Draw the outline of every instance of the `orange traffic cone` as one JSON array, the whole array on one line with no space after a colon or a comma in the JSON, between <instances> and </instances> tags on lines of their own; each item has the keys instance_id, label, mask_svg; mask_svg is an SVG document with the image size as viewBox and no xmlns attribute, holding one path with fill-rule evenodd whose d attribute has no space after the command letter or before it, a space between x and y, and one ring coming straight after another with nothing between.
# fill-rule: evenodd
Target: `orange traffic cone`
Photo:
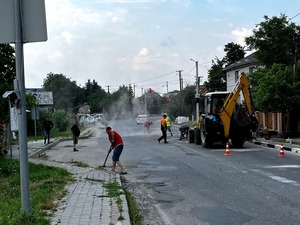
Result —
<instances>
[{"instance_id":1,"label":"orange traffic cone","mask_svg":"<svg viewBox=\"0 0 300 225\"><path fill-rule=\"evenodd\" d=\"M231 153L230 152L228 143L227 142L226 147L225 156L231 156Z\"/></svg>"},{"instance_id":2,"label":"orange traffic cone","mask_svg":"<svg viewBox=\"0 0 300 225\"><path fill-rule=\"evenodd\" d=\"M281 144L279 156L282 157L284 157L285 156L283 144L282 146Z\"/></svg>"}]
</instances>

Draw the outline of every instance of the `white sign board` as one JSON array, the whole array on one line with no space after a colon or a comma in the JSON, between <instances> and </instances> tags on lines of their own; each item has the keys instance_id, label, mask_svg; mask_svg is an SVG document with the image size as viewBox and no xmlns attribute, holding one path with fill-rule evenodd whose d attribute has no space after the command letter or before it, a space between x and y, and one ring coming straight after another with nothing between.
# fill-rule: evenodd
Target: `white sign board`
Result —
<instances>
[{"instance_id":1,"label":"white sign board","mask_svg":"<svg viewBox=\"0 0 300 225\"><path fill-rule=\"evenodd\" d=\"M23 22L23 43L29 42L33 42L46 41L47 39L46 12L45 14L45 0L0 0L0 31L1 29L0 38L0 43L12 43L16 42L16 38L15 13L15 2L21 2L21 7Z\"/></svg>"},{"instance_id":2,"label":"white sign board","mask_svg":"<svg viewBox=\"0 0 300 225\"><path fill-rule=\"evenodd\" d=\"M18 109L15 107L11 107L10 110L10 117L11 131L18 131Z\"/></svg>"},{"instance_id":3,"label":"white sign board","mask_svg":"<svg viewBox=\"0 0 300 225\"><path fill-rule=\"evenodd\" d=\"M38 96L37 98L38 100L39 105L53 105L53 93L51 92L36 92Z\"/></svg>"}]
</instances>

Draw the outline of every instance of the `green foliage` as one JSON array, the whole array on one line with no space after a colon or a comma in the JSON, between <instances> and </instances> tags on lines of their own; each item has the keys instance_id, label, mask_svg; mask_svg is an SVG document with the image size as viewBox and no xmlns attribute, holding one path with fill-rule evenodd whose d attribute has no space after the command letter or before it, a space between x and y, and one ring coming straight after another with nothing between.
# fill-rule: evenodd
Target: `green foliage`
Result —
<instances>
[{"instance_id":1,"label":"green foliage","mask_svg":"<svg viewBox=\"0 0 300 225\"><path fill-rule=\"evenodd\" d=\"M208 91L226 91L226 73L223 68L243 58L245 54L244 48L238 44L236 44L232 42L229 43L224 46L224 52L226 53L225 57L221 60L217 57L216 56L214 60L212 60L212 65L210 69L208 69L208 81L204 84Z\"/></svg>"},{"instance_id":2,"label":"green foliage","mask_svg":"<svg viewBox=\"0 0 300 225\"><path fill-rule=\"evenodd\" d=\"M109 197L116 197L121 195L122 194L122 190L120 186L119 186L117 182L109 182L111 183L107 183L103 185L107 190L108 194L106 195Z\"/></svg>"},{"instance_id":3,"label":"green foliage","mask_svg":"<svg viewBox=\"0 0 300 225\"><path fill-rule=\"evenodd\" d=\"M225 45L224 51L226 54L226 55L222 60L225 65L226 66L227 66L234 63L239 60L243 58L244 58L245 54L244 48L240 45L232 42Z\"/></svg>"},{"instance_id":4,"label":"green foliage","mask_svg":"<svg viewBox=\"0 0 300 225\"><path fill-rule=\"evenodd\" d=\"M109 94L107 94L100 86L99 89L91 93L88 98L91 108L90 107L91 112L95 112L102 113L104 109L108 109L110 104L109 98Z\"/></svg>"},{"instance_id":5,"label":"green foliage","mask_svg":"<svg viewBox=\"0 0 300 225\"><path fill-rule=\"evenodd\" d=\"M71 111L74 107L74 103L78 104L82 104L84 102L80 102L81 97L85 96L84 95L84 90L77 86L76 81L71 81L71 79L62 74L57 74L49 73L45 79L44 78L43 86L45 90L54 92L53 93L53 99L54 103L53 107L56 109L63 109L67 111Z\"/></svg>"},{"instance_id":6,"label":"green foliage","mask_svg":"<svg viewBox=\"0 0 300 225\"><path fill-rule=\"evenodd\" d=\"M31 202L32 210L29 212L23 212L20 210L21 206L20 179L20 167L18 161L5 158L0 158L1 169L3 165L13 165L14 169L13 173L8 176L5 174L0 174L1 181L0 186L1 191L0 196L1 201L0 208L0 225L37 225L35 224L44 225L49 225L50 221L46 218L46 214L45 210L50 210L54 208L53 201L62 197L64 193L64 188L67 183L74 180L73 179L72 175L64 169L29 163L30 187Z\"/></svg>"},{"instance_id":7,"label":"green foliage","mask_svg":"<svg viewBox=\"0 0 300 225\"><path fill-rule=\"evenodd\" d=\"M300 104L299 80L299 61L294 72L293 66L296 58L295 51L298 43L300 27L291 22L283 13L278 17L272 17L264 16L264 21L257 25L253 31L253 35L245 39L246 43L250 50L256 50L254 57L256 60L258 65L262 65L263 67L259 66L250 77L250 81L252 86L254 101L256 109L262 111L268 111L285 112L295 107Z\"/></svg>"},{"instance_id":8,"label":"green foliage","mask_svg":"<svg viewBox=\"0 0 300 225\"><path fill-rule=\"evenodd\" d=\"M142 216L137 207L135 203L135 202L134 198L130 192L125 190L125 193L128 205L129 211L130 220L132 225L140 225L142 224L141 219L142 221Z\"/></svg>"},{"instance_id":9,"label":"green foliage","mask_svg":"<svg viewBox=\"0 0 300 225\"><path fill-rule=\"evenodd\" d=\"M14 53L15 53L14 49L11 45L7 44L0 44L0 84L7 83L11 85L12 85L16 75L15 72L15 58Z\"/></svg>"},{"instance_id":10,"label":"green foliage","mask_svg":"<svg viewBox=\"0 0 300 225\"><path fill-rule=\"evenodd\" d=\"M55 110L52 115L52 121L54 125L54 130L59 132L63 132L69 130L72 122L72 118L71 114L67 112L64 110Z\"/></svg>"},{"instance_id":11,"label":"green foliage","mask_svg":"<svg viewBox=\"0 0 300 225\"><path fill-rule=\"evenodd\" d=\"M254 102L257 109L263 111L271 111L284 112L287 110L292 108L300 103L298 87L300 86L299 82L293 82L294 79L293 74L293 68L283 65L278 64L274 64L270 69L266 68L261 68L252 74L251 79L253 86L253 92Z\"/></svg>"},{"instance_id":12,"label":"green foliage","mask_svg":"<svg viewBox=\"0 0 300 225\"><path fill-rule=\"evenodd\" d=\"M188 86L186 87L180 92L175 96L171 96L170 105L170 112L169 114L175 116L173 117L182 116L190 116L194 114L195 110L196 99L195 98L195 92L196 88L193 84L193 86Z\"/></svg>"},{"instance_id":13,"label":"green foliage","mask_svg":"<svg viewBox=\"0 0 300 225\"><path fill-rule=\"evenodd\" d=\"M13 81L15 78L15 62L14 49L11 45L7 44L0 44L0 94L1 96L7 91L13 90ZM0 97L0 120L4 119L4 120L8 121L8 103L7 99Z\"/></svg>"},{"instance_id":14,"label":"green foliage","mask_svg":"<svg viewBox=\"0 0 300 225\"><path fill-rule=\"evenodd\" d=\"M124 115L130 115L132 111L132 107L133 93L131 86L127 87L129 86L122 85L124 86L119 87L118 91L117 91L112 94L111 95L112 104L110 104L110 107L108 111L109 111L111 115L113 115L117 117Z\"/></svg>"},{"instance_id":15,"label":"green foliage","mask_svg":"<svg viewBox=\"0 0 300 225\"><path fill-rule=\"evenodd\" d=\"M36 107L38 106L37 101L37 100L36 96L32 93L28 93L27 95L26 93L26 108L30 110L32 109L30 108Z\"/></svg>"},{"instance_id":16,"label":"green foliage","mask_svg":"<svg viewBox=\"0 0 300 225\"><path fill-rule=\"evenodd\" d=\"M3 177L7 177L13 173L17 171L16 170L20 167L18 167L18 162L16 161L0 160L0 180Z\"/></svg>"},{"instance_id":17,"label":"green foliage","mask_svg":"<svg viewBox=\"0 0 300 225\"><path fill-rule=\"evenodd\" d=\"M226 73L223 69L223 61L219 59L216 56L215 60L212 61L212 65L210 69L208 71L208 82L206 83L206 87L208 90L209 91L222 91L226 90Z\"/></svg>"},{"instance_id":18,"label":"green foliage","mask_svg":"<svg viewBox=\"0 0 300 225\"><path fill-rule=\"evenodd\" d=\"M264 66L270 69L274 63L279 64L292 65L294 62L295 42L295 38L300 30L299 26L297 26L288 19L286 15L282 14L281 13L280 17L275 17L269 18L268 16L264 16L264 21L257 25L256 24L256 29L253 30L253 35L245 39L246 43L250 50L257 50L255 53L255 58L259 64Z\"/></svg>"}]
</instances>

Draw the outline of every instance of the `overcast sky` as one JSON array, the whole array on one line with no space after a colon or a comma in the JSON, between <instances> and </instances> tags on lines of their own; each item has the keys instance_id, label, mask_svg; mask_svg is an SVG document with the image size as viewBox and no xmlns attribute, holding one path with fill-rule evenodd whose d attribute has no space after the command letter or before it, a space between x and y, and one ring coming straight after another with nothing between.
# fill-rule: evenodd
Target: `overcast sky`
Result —
<instances>
[{"instance_id":1,"label":"overcast sky","mask_svg":"<svg viewBox=\"0 0 300 225\"><path fill-rule=\"evenodd\" d=\"M216 56L220 58L224 57L224 45L230 42L238 43L244 46L244 37L249 36L256 25L264 20L263 15L278 16L283 13L299 26L300 16L296 16L300 11L298 0L188 0L45 0L46 8L48 38L46 42L29 43L24 45L25 77L26 88L40 88L48 73L64 74L79 85L84 86L88 79L95 80L104 90L116 91L119 86L132 84L135 88L136 97L141 95L142 89L152 88L153 90L162 94L170 91L179 89L179 77L177 71L182 70L182 75L184 87L195 82L195 63L191 59L199 62L199 76L203 77L201 83L207 79L207 71L211 66L211 62Z\"/></svg>"}]
</instances>

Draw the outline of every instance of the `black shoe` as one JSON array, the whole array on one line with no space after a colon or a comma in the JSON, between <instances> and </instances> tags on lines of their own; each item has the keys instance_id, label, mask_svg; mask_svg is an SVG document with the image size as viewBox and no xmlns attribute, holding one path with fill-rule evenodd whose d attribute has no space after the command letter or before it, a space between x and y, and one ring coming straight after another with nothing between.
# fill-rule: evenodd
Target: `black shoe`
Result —
<instances>
[{"instance_id":1,"label":"black shoe","mask_svg":"<svg viewBox=\"0 0 300 225\"><path fill-rule=\"evenodd\" d=\"M160 143L160 140L158 138L158 143Z\"/></svg>"},{"instance_id":2,"label":"black shoe","mask_svg":"<svg viewBox=\"0 0 300 225\"><path fill-rule=\"evenodd\" d=\"M163 143L170 143L166 141L166 142Z\"/></svg>"},{"instance_id":3,"label":"black shoe","mask_svg":"<svg viewBox=\"0 0 300 225\"><path fill-rule=\"evenodd\" d=\"M79 151L79 149L78 151L75 147L73 151L75 152Z\"/></svg>"}]
</instances>

